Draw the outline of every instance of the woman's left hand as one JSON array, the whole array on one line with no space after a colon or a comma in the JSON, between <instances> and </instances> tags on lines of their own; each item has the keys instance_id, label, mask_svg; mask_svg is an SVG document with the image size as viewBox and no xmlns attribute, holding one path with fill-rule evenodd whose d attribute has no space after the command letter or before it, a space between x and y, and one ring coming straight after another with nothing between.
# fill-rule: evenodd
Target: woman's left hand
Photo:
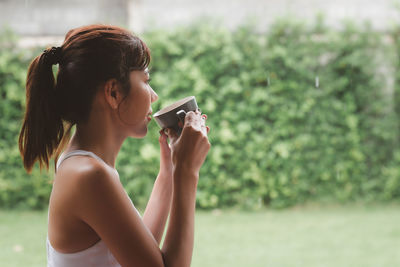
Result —
<instances>
[{"instance_id":1,"label":"woman's left hand","mask_svg":"<svg viewBox=\"0 0 400 267\"><path fill-rule=\"evenodd\" d=\"M173 167L172 162L171 151L170 147L168 143L168 137L164 131L165 130L161 130L160 133L159 141L160 145L160 173L167 175L171 175L172 177Z\"/></svg>"}]
</instances>

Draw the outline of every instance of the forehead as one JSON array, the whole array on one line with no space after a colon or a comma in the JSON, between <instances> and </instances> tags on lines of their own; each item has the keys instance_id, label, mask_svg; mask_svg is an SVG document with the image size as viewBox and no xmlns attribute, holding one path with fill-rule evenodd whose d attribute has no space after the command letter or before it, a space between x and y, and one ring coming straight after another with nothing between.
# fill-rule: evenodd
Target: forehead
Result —
<instances>
[{"instance_id":1,"label":"forehead","mask_svg":"<svg viewBox=\"0 0 400 267\"><path fill-rule=\"evenodd\" d=\"M144 70L132 70L130 73L130 78L132 79L136 79L141 80L145 78L146 80L147 78L150 74L148 69L147 68Z\"/></svg>"}]
</instances>

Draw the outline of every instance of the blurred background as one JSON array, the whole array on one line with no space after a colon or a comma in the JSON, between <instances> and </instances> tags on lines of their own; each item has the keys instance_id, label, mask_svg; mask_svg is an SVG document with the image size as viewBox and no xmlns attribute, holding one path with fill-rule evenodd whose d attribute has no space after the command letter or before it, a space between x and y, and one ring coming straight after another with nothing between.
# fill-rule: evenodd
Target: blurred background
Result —
<instances>
[{"instance_id":1,"label":"blurred background","mask_svg":"<svg viewBox=\"0 0 400 267\"><path fill-rule=\"evenodd\" d=\"M154 111L186 96L195 95L199 105L208 118L212 148L201 172L197 197L196 234L192 266L400 266L400 225L400 86L400 39L399 2L390 0L374 1L350 0L325 1L319 0L225 0L215 1L175 0L171 1L149 0L58 0L0 0L0 266L44 266L46 262L47 209L53 173L34 169L32 175L26 174L21 163L17 143L25 102L25 79L29 62L49 46L60 46L67 31L75 27L94 23L111 24L128 28L140 36L152 50L151 85L160 98L153 106ZM147 138L141 140L127 139L118 157L117 167L124 187L140 211L144 211L159 165L158 126L152 121Z\"/></svg>"}]
</instances>

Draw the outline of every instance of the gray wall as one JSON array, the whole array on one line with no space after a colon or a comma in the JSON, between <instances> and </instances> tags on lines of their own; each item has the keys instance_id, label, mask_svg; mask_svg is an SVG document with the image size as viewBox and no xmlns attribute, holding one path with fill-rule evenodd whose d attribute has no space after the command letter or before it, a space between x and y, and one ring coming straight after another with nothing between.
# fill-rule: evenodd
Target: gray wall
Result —
<instances>
[{"instance_id":1,"label":"gray wall","mask_svg":"<svg viewBox=\"0 0 400 267\"><path fill-rule=\"evenodd\" d=\"M137 32L141 32L152 27L168 28L177 25L184 25L199 17L213 17L220 18L221 23L232 29L239 24L254 18L258 19L258 26L261 31L267 29L268 25L278 17L287 15L306 20L314 19L316 13L321 12L325 14L327 23L334 26L338 26L343 18L350 18L360 21L367 19L371 21L374 28L381 30L388 28L399 13L393 8L393 0L308 0L168 0L62 0L0 0L0 26L8 25L17 32L25 36L63 36L70 29L82 25L93 23L104 23L115 24L127 27Z\"/></svg>"},{"instance_id":2,"label":"gray wall","mask_svg":"<svg viewBox=\"0 0 400 267\"><path fill-rule=\"evenodd\" d=\"M0 0L0 27L6 25L23 35L30 36L64 35L69 29L86 24L93 23L110 23L124 26L128 20L127 5L127 0L114 0L110 1L104 0Z\"/></svg>"},{"instance_id":3,"label":"gray wall","mask_svg":"<svg viewBox=\"0 0 400 267\"><path fill-rule=\"evenodd\" d=\"M350 18L360 21L366 19L370 20L376 29L382 30L390 26L391 22L398 17L399 12L394 9L394 0L204 0L200 1L192 0L171 0L167 1L157 0L144 0L137 6L140 7L143 25L139 25L143 30L149 25L155 25L159 27L166 27L178 24L184 24L188 22L193 18L201 16L219 17L223 18L223 23L230 27L234 27L243 22L250 19L257 19L259 23L259 28L265 30L277 17L286 16L291 16L306 20L313 20L318 12L322 12L325 16L328 24L338 27L343 19Z\"/></svg>"}]
</instances>

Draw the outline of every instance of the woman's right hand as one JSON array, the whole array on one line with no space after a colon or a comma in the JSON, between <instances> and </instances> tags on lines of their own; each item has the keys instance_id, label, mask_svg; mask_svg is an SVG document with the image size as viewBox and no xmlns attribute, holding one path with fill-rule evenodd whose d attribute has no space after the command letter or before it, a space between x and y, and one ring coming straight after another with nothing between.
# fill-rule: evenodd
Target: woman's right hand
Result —
<instances>
[{"instance_id":1,"label":"woman's right hand","mask_svg":"<svg viewBox=\"0 0 400 267\"><path fill-rule=\"evenodd\" d=\"M204 162L208 152L211 146L208 139L209 127L205 125L207 116L203 114L203 115L198 111L189 111L186 115L181 135L178 137L175 131L171 129L167 129L167 134L170 140L170 145L172 153L172 161L174 170L185 171L198 176L200 169Z\"/></svg>"}]
</instances>

